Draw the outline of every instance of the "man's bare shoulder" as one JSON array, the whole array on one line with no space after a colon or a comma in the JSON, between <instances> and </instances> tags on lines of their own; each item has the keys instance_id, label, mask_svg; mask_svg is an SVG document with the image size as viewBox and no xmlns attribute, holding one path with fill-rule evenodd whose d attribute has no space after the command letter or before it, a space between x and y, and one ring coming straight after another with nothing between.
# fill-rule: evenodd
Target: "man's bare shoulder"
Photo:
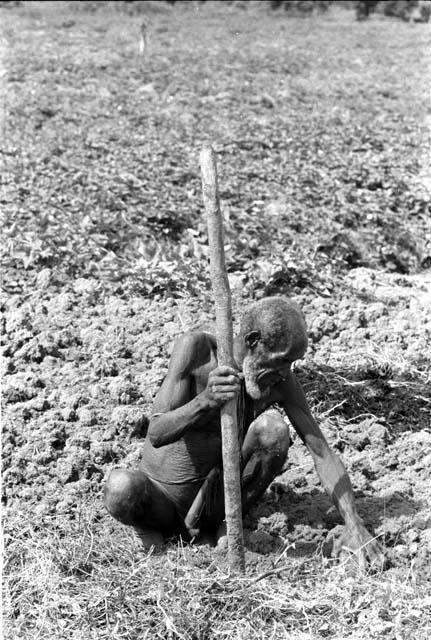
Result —
<instances>
[{"instance_id":1,"label":"man's bare shoulder","mask_svg":"<svg viewBox=\"0 0 431 640\"><path fill-rule=\"evenodd\" d=\"M205 331L198 329L185 332L176 339L175 346L180 349L185 350L191 353L200 352L207 353L214 350L216 347L216 340L213 335Z\"/></svg>"},{"instance_id":2,"label":"man's bare shoulder","mask_svg":"<svg viewBox=\"0 0 431 640\"><path fill-rule=\"evenodd\" d=\"M171 366L178 370L179 369L184 373L190 374L195 369L209 362L216 349L216 340L213 335L201 330L189 330L178 337L175 342L171 358Z\"/></svg>"}]
</instances>

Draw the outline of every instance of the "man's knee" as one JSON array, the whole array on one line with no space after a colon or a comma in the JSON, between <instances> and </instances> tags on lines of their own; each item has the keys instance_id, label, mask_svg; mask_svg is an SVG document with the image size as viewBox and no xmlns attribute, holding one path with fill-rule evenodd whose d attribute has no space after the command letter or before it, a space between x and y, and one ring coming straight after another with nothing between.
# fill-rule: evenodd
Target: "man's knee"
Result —
<instances>
[{"instance_id":1,"label":"man's knee","mask_svg":"<svg viewBox=\"0 0 431 640\"><path fill-rule=\"evenodd\" d=\"M131 519L131 510L136 501L138 488L132 472L121 469L114 469L108 476L104 490L104 504L109 513L116 519L125 524L132 524Z\"/></svg>"},{"instance_id":2,"label":"man's knee","mask_svg":"<svg viewBox=\"0 0 431 640\"><path fill-rule=\"evenodd\" d=\"M243 500L243 509L245 513L258 500L275 477L281 473L286 460L290 441L289 426L277 410L268 410L262 414L250 425L243 448L243 454L244 468L242 474Z\"/></svg>"},{"instance_id":3,"label":"man's knee","mask_svg":"<svg viewBox=\"0 0 431 640\"><path fill-rule=\"evenodd\" d=\"M270 409L262 414L254 421L250 427L252 437L256 448L284 458L287 454L290 442L290 437L289 426L280 413L275 409Z\"/></svg>"}]
</instances>

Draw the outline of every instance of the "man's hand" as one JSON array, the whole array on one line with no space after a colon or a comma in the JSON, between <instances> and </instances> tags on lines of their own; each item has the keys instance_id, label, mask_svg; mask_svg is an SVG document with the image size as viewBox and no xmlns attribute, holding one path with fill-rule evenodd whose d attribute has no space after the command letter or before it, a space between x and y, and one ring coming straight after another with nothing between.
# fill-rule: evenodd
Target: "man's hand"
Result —
<instances>
[{"instance_id":1,"label":"man's hand","mask_svg":"<svg viewBox=\"0 0 431 640\"><path fill-rule=\"evenodd\" d=\"M355 558L359 566L362 570L368 569L374 571L382 570L385 566L385 556L382 548L375 538L372 536L361 522L357 522L354 526L350 526L346 525L342 534L334 543L333 555L341 559Z\"/></svg>"},{"instance_id":2,"label":"man's hand","mask_svg":"<svg viewBox=\"0 0 431 640\"><path fill-rule=\"evenodd\" d=\"M242 374L233 368L228 366L217 366L209 375L206 389L203 392L207 399L211 408L216 408L220 407L228 401L234 398L240 390L240 381Z\"/></svg>"}]
</instances>

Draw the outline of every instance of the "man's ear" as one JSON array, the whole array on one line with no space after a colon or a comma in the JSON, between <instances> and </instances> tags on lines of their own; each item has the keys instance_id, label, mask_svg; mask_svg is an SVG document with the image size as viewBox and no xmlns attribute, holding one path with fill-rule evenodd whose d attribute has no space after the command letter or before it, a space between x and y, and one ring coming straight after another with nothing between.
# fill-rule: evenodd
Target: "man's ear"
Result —
<instances>
[{"instance_id":1,"label":"man's ear","mask_svg":"<svg viewBox=\"0 0 431 640\"><path fill-rule=\"evenodd\" d=\"M260 331L255 330L248 333L244 336L244 340L246 344L249 349L253 349L257 344L261 338L261 334Z\"/></svg>"}]
</instances>

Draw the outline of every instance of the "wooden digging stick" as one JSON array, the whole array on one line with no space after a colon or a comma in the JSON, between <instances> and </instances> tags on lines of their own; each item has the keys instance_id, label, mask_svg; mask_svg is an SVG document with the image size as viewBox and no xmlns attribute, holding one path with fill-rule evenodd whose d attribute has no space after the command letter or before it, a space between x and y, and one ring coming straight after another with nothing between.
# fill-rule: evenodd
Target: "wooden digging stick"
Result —
<instances>
[{"instance_id":1,"label":"wooden digging stick","mask_svg":"<svg viewBox=\"0 0 431 640\"><path fill-rule=\"evenodd\" d=\"M203 197L207 218L209 247L210 251L210 270L215 304L218 365L235 367L233 356L233 333L230 288L225 265L223 225L219 202L217 171L215 153L210 145L204 145L200 156ZM237 400L233 399L224 404L221 409L221 423L225 510L228 545L228 559L230 568L234 571L241 572L245 571L240 478L240 458L237 416Z\"/></svg>"}]
</instances>

